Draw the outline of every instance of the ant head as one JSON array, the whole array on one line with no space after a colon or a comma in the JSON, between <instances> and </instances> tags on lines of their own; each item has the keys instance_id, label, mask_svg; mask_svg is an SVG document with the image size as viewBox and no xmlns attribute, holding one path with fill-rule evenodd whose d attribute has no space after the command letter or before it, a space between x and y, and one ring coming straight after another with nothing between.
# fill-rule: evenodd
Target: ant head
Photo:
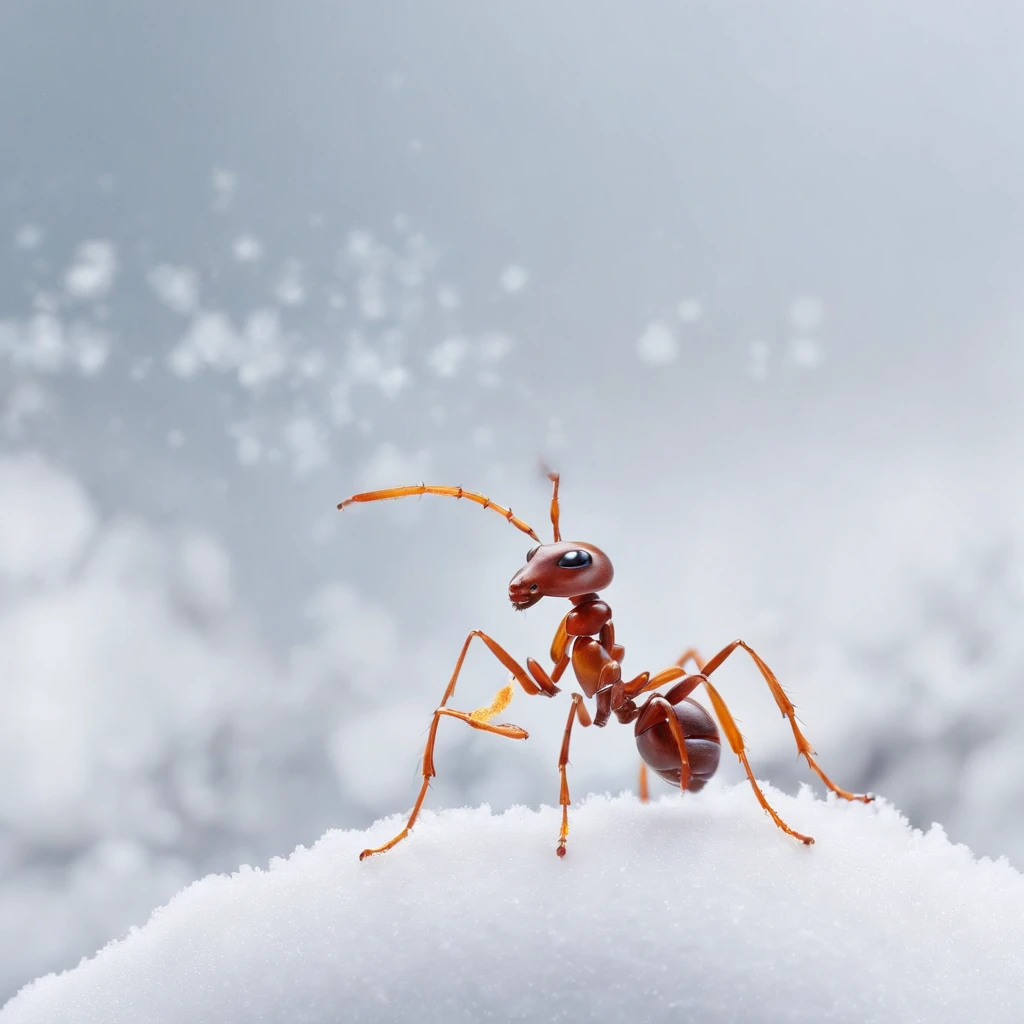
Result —
<instances>
[{"instance_id":1,"label":"ant head","mask_svg":"<svg viewBox=\"0 0 1024 1024\"><path fill-rule=\"evenodd\" d=\"M546 596L571 598L602 590L612 582L613 568L610 559L596 546L582 542L560 542L538 545L528 552L526 565L518 571L509 584L509 599L519 611L530 607Z\"/></svg>"}]
</instances>

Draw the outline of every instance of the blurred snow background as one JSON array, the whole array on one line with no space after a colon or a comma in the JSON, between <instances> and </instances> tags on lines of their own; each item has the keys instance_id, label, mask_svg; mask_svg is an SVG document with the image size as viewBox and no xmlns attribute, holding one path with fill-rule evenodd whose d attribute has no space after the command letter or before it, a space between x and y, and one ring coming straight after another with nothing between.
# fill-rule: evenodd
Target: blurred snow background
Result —
<instances>
[{"instance_id":1,"label":"blurred snow background","mask_svg":"<svg viewBox=\"0 0 1024 1024\"><path fill-rule=\"evenodd\" d=\"M549 603L513 616L504 592L529 543L494 516L435 498L336 513L335 502L359 488L426 479L484 490L544 531L548 490L536 466L542 454L563 471L563 530L608 549L619 573L609 593L630 671L663 666L691 643L709 653L739 635L756 645L793 694L824 766L842 785L884 793L919 826L941 819L953 839L1024 866L1024 490L1022 486L1024 139L1019 132L1024 16L1012 4L909 3L825 10L812 3L652 6L643 18L620 4L415 5L252 2L82 5L16 0L0 10L0 638L0 996L45 970L67 966L136 922L191 879L312 843L328 826L359 827L412 801L425 728L467 630L482 627L519 655L545 651L561 611ZM508 716L532 732L526 745L444 729L430 806L555 802L562 712L518 696ZM757 773L790 790L803 777L783 722L749 665L730 662L719 677L749 740ZM574 738L574 793L631 788L637 760L629 731L611 727ZM484 703L505 676L475 651L456 706Z\"/></svg>"}]
</instances>

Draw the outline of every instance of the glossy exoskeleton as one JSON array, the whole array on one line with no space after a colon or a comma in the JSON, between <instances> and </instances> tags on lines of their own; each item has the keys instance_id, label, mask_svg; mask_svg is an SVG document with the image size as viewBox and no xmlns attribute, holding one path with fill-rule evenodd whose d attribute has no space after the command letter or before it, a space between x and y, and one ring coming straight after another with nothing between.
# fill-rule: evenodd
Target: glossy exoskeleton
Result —
<instances>
[{"instance_id":1,"label":"glossy exoskeleton","mask_svg":"<svg viewBox=\"0 0 1024 1024\"><path fill-rule=\"evenodd\" d=\"M456 718L477 729L515 739L528 738L525 729L492 721L511 701L514 683L502 688L490 705L468 713L448 707L471 642L477 636L527 694L554 697L560 690L557 683L570 665L582 693L573 693L558 763L562 819L556 851L562 857L566 851L570 798L566 772L573 725L603 727L613 715L623 724L632 724L641 759L640 798L647 800L647 765L659 776L684 791L700 790L718 767L721 750L720 733L711 715L689 695L703 687L729 744L740 761L758 801L782 831L808 845L813 839L790 828L769 804L750 767L742 737L733 716L709 678L737 649L745 650L754 661L791 728L799 753L831 792L844 799L871 802L872 796L851 793L836 786L817 764L811 746L799 728L792 703L767 664L744 640L735 640L706 662L691 647L672 665L652 675L646 671L626 681L621 673L625 650L616 640L612 611L600 594L613 580L612 562L601 549L587 542L560 539L559 475L548 473L553 485L550 512L554 541L543 545L534 530L508 509L464 488L420 484L361 493L347 498L339 506L426 494L465 499L500 513L512 525L538 542L508 585L509 600L517 610L529 609L545 597L566 598L573 604L557 628L550 650L551 670L529 657L523 666L492 638L477 629L468 634L429 730L422 765L423 782L406 826L385 845L361 852L360 859L388 850L407 836L417 818L434 771L434 746L441 717ZM691 660L698 671L689 674L685 667ZM585 700L594 700L593 715Z\"/></svg>"}]
</instances>

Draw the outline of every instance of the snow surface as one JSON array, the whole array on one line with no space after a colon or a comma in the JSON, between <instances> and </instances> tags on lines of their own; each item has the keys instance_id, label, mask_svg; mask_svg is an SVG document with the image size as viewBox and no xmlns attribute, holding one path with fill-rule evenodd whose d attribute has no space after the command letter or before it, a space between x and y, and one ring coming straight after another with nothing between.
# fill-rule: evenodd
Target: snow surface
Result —
<instances>
[{"instance_id":1,"label":"snow surface","mask_svg":"<svg viewBox=\"0 0 1024 1024\"><path fill-rule=\"evenodd\" d=\"M1024 1008L1024 878L1004 861L975 860L967 847L950 844L941 828L915 832L891 806L825 803L806 790L794 798L769 789L769 797L792 825L815 834L818 844L805 848L781 835L759 810L747 786L712 786L699 796L667 797L646 807L632 797L591 797L574 807L568 857L556 859L557 810L516 808L498 817L485 808L425 813L410 839L388 854L359 863L357 852L392 835L400 819L377 822L368 832L331 831L317 844L261 869L208 877L186 888L144 926L69 972L32 983L0 1011L0 1024L239 1021L611 1021L824 1021L877 1022L1018 1021Z\"/></svg>"}]
</instances>

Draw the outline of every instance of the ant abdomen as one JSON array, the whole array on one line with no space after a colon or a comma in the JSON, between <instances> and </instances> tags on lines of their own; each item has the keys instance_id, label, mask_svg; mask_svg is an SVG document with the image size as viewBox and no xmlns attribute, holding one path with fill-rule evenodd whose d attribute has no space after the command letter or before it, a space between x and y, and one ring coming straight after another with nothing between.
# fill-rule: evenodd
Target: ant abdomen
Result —
<instances>
[{"instance_id":1,"label":"ant abdomen","mask_svg":"<svg viewBox=\"0 0 1024 1024\"><path fill-rule=\"evenodd\" d=\"M699 791L714 774L720 761L721 745L717 725L708 712L693 699L687 698L671 707L682 729L690 770L689 791ZM636 722L635 729L636 744L640 755L649 767L669 783L679 786L681 779L681 763L677 741L665 716L668 709L662 702L648 705Z\"/></svg>"}]
</instances>

